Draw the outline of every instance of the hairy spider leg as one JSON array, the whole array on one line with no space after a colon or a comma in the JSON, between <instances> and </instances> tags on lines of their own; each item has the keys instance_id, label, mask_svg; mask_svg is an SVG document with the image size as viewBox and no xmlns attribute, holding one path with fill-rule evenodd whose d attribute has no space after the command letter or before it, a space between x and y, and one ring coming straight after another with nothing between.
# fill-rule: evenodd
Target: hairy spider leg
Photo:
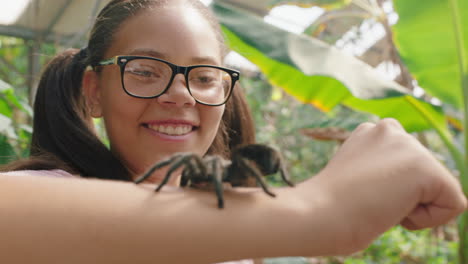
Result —
<instances>
[{"instance_id":1,"label":"hairy spider leg","mask_svg":"<svg viewBox=\"0 0 468 264\"><path fill-rule=\"evenodd\" d=\"M173 172L182 166L186 165L187 161L188 161L193 158L195 154L182 154L180 155L176 155L172 161L171 164L172 164L162 181L156 189L155 191L157 192L160 191L163 186L167 183Z\"/></svg>"},{"instance_id":2,"label":"hairy spider leg","mask_svg":"<svg viewBox=\"0 0 468 264\"><path fill-rule=\"evenodd\" d=\"M196 178L204 176L206 177L207 175L207 170L202 158L196 155L192 155L192 159L193 163L192 162L188 162L185 167L182 173L180 186L183 187L187 186L192 178Z\"/></svg>"},{"instance_id":3,"label":"hairy spider leg","mask_svg":"<svg viewBox=\"0 0 468 264\"><path fill-rule=\"evenodd\" d=\"M222 184L224 171L223 169L221 157L215 156L208 161L211 167L212 177L213 182L218 201L218 208L220 209L224 208L224 203L223 186Z\"/></svg>"},{"instance_id":4,"label":"hairy spider leg","mask_svg":"<svg viewBox=\"0 0 468 264\"><path fill-rule=\"evenodd\" d=\"M281 177L285 183L286 182L289 186L293 187L295 186L293 182L290 181L290 177L286 169L285 168L284 164L282 160L280 160L280 171Z\"/></svg>"},{"instance_id":5,"label":"hairy spider leg","mask_svg":"<svg viewBox=\"0 0 468 264\"><path fill-rule=\"evenodd\" d=\"M133 182L137 184L142 182L151 176L154 171L158 169L168 165L168 164L172 163L175 158L182 156L180 155L176 155L157 163L150 168L147 172L135 180Z\"/></svg>"},{"instance_id":6,"label":"hairy spider leg","mask_svg":"<svg viewBox=\"0 0 468 264\"><path fill-rule=\"evenodd\" d=\"M267 185L264 180L263 177L262 173L255 167L249 165L249 163L248 159L242 158L238 160L239 161L247 173L249 173L255 177L257 181L260 185L264 191L264 192L273 197L277 196L276 195L268 189Z\"/></svg>"}]
</instances>

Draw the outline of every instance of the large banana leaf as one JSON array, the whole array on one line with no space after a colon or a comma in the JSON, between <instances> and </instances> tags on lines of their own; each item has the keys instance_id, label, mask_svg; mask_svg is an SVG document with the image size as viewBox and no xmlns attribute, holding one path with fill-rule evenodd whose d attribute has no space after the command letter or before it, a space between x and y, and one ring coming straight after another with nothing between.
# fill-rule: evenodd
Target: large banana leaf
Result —
<instances>
[{"instance_id":1,"label":"large banana leaf","mask_svg":"<svg viewBox=\"0 0 468 264\"><path fill-rule=\"evenodd\" d=\"M438 98L445 103L451 104L459 109L462 107L462 92L460 86L461 75L460 74L456 40L453 23L453 17L448 0L394 0L395 9L399 15L399 21L393 28L395 41L399 51L405 63L421 87L423 87L427 93ZM465 54L468 54L468 0L455 0L458 5L459 17L463 26L461 29L463 35L465 46L462 48Z\"/></svg>"},{"instance_id":2,"label":"large banana leaf","mask_svg":"<svg viewBox=\"0 0 468 264\"><path fill-rule=\"evenodd\" d=\"M220 1L215 1L212 7L223 26L223 30L232 49L238 52L257 65L273 85L279 86L302 102L311 104L324 111L328 111L338 104L344 104L350 107L375 114L381 117L393 117L399 120L408 131L419 131L432 128L436 129L450 139L443 113L440 108L434 106L416 99L410 95L404 93L405 89L394 82L386 80L377 74L372 68L355 58L347 55L332 47L316 39L287 32L267 24L261 19Z\"/></svg>"}]
</instances>

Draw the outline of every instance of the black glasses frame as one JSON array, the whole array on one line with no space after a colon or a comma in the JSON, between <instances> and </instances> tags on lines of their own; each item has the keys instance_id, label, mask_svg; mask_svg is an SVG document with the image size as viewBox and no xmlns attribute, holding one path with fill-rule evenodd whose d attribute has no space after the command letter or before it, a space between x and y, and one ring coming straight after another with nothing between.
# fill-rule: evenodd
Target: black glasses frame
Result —
<instances>
[{"instance_id":1,"label":"black glasses frame","mask_svg":"<svg viewBox=\"0 0 468 264\"><path fill-rule=\"evenodd\" d=\"M236 81L238 81L240 76L240 72L235 70L217 66L211 65L203 65L181 66L174 64L164 60L152 57L142 56L127 56L119 55L99 62L92 67L94 68L97 66L117 65L120 67L121 81L123 90L130 96L138 98L147 99L157 98L166 92L172 84L173 80L177 74L183 74L186 82L186 86L189 93L196 102L203 105L212 106L218 106L222 105L226 103L230 97L234 88ZM168 65L172 70L172 75L170 79L166 88L160 93L156 95L152 96L141 96L135 95L131 93L125 88L124 79L125 68L127 63L136 59L147 59L162 62ZM228 73L231 78L231 86L228 94L223 102L218 104L210 104L200 101L193 96L190 90L188 76L189 72L192 70L201 67L206 67L218 69L222 70Z\"/></svg>"}]
</instances>

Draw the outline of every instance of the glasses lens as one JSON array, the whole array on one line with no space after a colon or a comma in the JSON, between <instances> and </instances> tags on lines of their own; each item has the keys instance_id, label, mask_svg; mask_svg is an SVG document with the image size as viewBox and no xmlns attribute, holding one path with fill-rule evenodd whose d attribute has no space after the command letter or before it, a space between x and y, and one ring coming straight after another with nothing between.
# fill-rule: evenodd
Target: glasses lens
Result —
<instances>
[{"instance_id":1,"label":"glasses lens","mask_svg":"<svg viewBox=\"0 0 468 264\"><path fill-rule=\"evenodd\" d=\"M208 104L221 104L225 102L231 91L230 90L232 87L232 79L229 73L221 69L214 68L210 67L196 67L191 70L188 75L189 87L191 93L194 98L200 102Z\"/></svg>"},{"instance_id":2,"label":"glasses lens","mask_svg":"<svg viewBox=\"0 0 468 264\"><path fill-rule=\"evenodd\" d=\"M132 95L140 97L153 97L161 94L169 83L172 73L172 69L166 64L157 60L145 59L135 59L128 62L125 67L123 77L123 81L125 90Z\"/></svg>"}]
</instances>

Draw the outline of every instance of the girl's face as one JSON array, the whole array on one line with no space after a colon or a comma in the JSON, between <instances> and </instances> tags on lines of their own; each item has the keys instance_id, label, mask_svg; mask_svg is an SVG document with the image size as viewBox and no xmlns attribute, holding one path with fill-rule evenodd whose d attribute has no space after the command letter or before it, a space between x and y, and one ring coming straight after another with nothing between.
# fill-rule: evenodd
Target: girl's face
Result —
<instances>
[{"instance_id":1,"label":"girl's face","mask_svg":"<svg viewBox=\"0 0 468 264\"><path fill-rule=\"evenodd\" d=\"M151 99L141 99L132 97L126 94L122 87L119 65L102 66L102 71L94 76L87 90L87 96L92 105L92 114L96 117L103 117L110 143L112 152L118 156L135 177L157 162L177 152L193 152L203 156L212 143L218 129L225 106L205 106L197 103L188 92L183 74L176 75L169 89L161 96ZM124 22L114 36L113 42L104 57L106 59L118 55L138 55L156 57L183 66L200 64L221 65L221 51L214 31L206 19L197 10L173 1L167 6L143 11ZM150 179L159 183L164 175L162 170ZM177 179L170 183L177 184Z\"/></svg>"}]
</instances>

